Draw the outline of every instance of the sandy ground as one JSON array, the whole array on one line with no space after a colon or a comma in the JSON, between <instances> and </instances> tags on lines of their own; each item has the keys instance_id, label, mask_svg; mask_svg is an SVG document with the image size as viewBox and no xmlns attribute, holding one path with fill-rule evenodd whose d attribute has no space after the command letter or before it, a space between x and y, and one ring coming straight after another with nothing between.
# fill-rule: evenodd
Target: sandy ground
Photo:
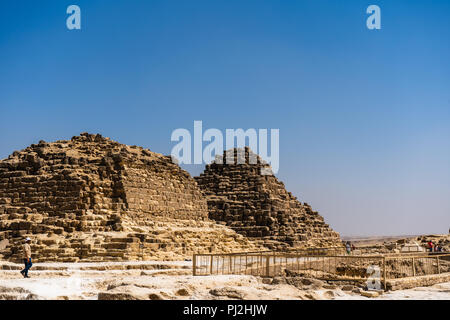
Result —
<instances>
[{"instance_id":1,"label":"sandy ground","mask_svg":"<svg viewBox=\"0 0 450 320\"><path fill-rule=\"evenodd\" d=\"M439 284L428 287L419 287L411 289L405 290L399 290L395 291L387 292L376 298L369 298L363 297L359 295L352 295L338 296L334 299L339 300L357 300L361 299L382 300L450 300L450 282Z\"/></svg>"},{"instance_id":2,"label":"sandy ground","mask_svg":"<svg viewBox=\"0 0 450 320\"><path fill-rule=\"evenodd\" d=\"M100 297L110 299L291 299L334 299L338 300L355 299L417 299L450 300L450 282L429 287L398 291L385 293L376 298L366 298L357 293L343 291L339 288L333 288L325 289L320 287L308 286L300 289L294 286L281 283L269 284L260 277L231 275L217 276L192 276L190 267L192 263L188 261L170 262L159 262L96 263L73 263L35 264L30 273L31 279L25 279L18 273L21 266L8 263L0 263L1 268L14 270L0 270L0 299L82 299L95 300Z\"/></svg>"}]
</instances>

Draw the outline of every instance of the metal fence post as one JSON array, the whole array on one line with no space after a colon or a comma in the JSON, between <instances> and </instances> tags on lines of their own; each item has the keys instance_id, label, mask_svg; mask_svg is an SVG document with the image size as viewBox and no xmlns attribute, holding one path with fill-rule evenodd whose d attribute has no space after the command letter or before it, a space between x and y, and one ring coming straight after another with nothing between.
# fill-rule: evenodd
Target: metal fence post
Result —
<instances>
[{"instance_id":1,"label":"metal fence post","mask_svg":"<svg viewBox=\"0 0 450 320\"><path fill-rule=\"evenodd\" d=\"M210 273L212 276L213 272L213 255L211 255L210 258Z\"/></svg>"},{"instance_id":2,"label":"metal fence post","mask_svg":"<svg viewBox=\"0 0 450 320\"><path fill-rule=\"evenodd\" d=\"M440 261L439 256L437 256L437 260L438 274L440 274Z\"/></svg>"},{"instance_id":3,"label":"metal fence post","mask_svg":"<svg viewBox=\"0 0 450 320\"><path fill-rule=\"evenodd\" d=\"M413 277L417 276L416 275L415 266L415 259L413 256L412 261L412 265Z\"/></svg>"},{"instance_id":4,"label":"metal fence post","mask_svg":"<svg viewBox=\"0 0 450 320\"><path fill-rule=\"evenodd\" d=\"M197 256L195 253L193 256L193 276L196 276L196 264Z\"/></svg>"},{"instance_id":5,"label":"metal fence post","mask_svg":"<svg viewBox=\"0 0 450 320\"><path fill-rule=\"evenodd\" d=\"M384 288L385 292L387 290L386 277L387 274L386 269L386 257L383 257L383 280Z\"/></svg>"},{"instance_id":6,"label":"metal fence post","mask_svg":"<svg viewBox=\"0 0 450 320\"><path fill-rule=\"evenodd\" d=\"M249 255L245 254L245 274L247 274L248 262L248 256Z\"/></svg>"}]
</instances>

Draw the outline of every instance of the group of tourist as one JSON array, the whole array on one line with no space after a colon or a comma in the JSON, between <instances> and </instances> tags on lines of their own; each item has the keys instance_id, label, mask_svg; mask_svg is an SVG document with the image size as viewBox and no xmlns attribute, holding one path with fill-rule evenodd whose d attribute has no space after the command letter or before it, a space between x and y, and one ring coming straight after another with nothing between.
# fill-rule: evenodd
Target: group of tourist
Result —
<instances>
[{"instance_id":1,"label":"group of tourist","mask_svg":"<svg viewBox=\"0 0 450 320\"><path fill-rule=\"evenodd\" d=\"M345 245L347 254L351 254L356 248L350 241L347 241Z\"/></svg>"},{"instance_id":2,"label":"group of tourist","mask_svg":"<svg viewBox=\"0 0 450 320\"><path fill-rule=\"evenodd\" d=\"M427 250L430 252L443 252L443 247L438 244L434 244L431 240L429 242L428 240L427 246Z\"/></svg>"},{"instance_id":3,"label":"group of tourist","mask_svg":"<svg viewBox=\"0 0 450 320\"><path fill-rule=\"evenodd\" d=\"M444 248L441 245L433 243L431 240L427 242L426 247L426 248L428 252L444 252ZM347 254L349 254L349 255L356 249L354 245L349 241L346 241L345 246Z\"/></svg>"}]
</instances>

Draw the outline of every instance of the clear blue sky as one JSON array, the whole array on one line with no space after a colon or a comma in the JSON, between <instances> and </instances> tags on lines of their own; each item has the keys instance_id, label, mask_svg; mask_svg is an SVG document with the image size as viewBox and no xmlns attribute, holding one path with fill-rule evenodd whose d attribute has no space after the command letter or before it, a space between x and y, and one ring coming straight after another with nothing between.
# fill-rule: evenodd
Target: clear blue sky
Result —
<instances>
[{"instance_id":1,"label":"clear blue sky","mask_svg":"<svg viewBox=\"0 0 450 320\"><path fill-rule=\"evenodd\" d=\"M381 1L286 1L265 0L119 1L77 0L69 1L1 0L0 8L0 159L39 140L69 139L83 131L102 134L123 143L143 146L168 155L174 145L169 138L175 128L193 128L193 120L202 120L204 128L280 128L280 168L278 176L291 192L320 211L333 228L343 235L374 235L447 233L450 222L450 1L401 0ZM80 5L82 12L82 31L69 31L66 27L66 8L72 4ZM382 30L371 31L366 28L366 9L371 3L381 6ZM198 168L186 167L191 173L198 174Z\"/></svg>"}]
</instances>

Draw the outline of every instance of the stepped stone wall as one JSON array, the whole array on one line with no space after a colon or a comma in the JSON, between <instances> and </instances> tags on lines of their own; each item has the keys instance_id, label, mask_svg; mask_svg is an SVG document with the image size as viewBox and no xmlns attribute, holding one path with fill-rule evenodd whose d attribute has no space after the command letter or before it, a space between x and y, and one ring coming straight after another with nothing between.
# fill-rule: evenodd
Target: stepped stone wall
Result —
<instances>
[{"instance_id":1,"label":"stepped stone wall","mask_svg":"<svg viewBox=\"0 0 450 320\"><path fill-rule=\"evenodd\" d=\"M256 239L264 240L266 246L276 248L286 246L303 247L314 246L327 247L342 246L338 232L333 231L325 222L323 218L306 203L299 202L291 193L286 191L284 184L273 175L270 166L246 147L245 149L237 149L226 151L223 156L219 157L211 164L206 166L205 170L200 176L195 178L207 199L210 219L222 222L244 236Z\"/></svg>"},{"instance_id":2,"label":"stepped stone wall","mask_svg":"<svg viewBox=\"0 0 450 320\"><path fill-rule=\"evenodd\" d=\"M124 145L101 136L84 133L68 141L62 140L52 143L40 142L21 151L17 151L0 163L0 258L17 260L21 258L20 247L25 236L34 236L33 249L36 259L53 261L106 260L166 258L178 258L190 255L194 251L206 251L217 246L226 251L231 249L238 250L255 248L249 241L229 230L219 229L208 221L207 203L198 186L188 173L172 162L170 157L161 155L140 147ZM223 239L230 249L223 248L217 239ZM183 230L187 232L182 238L179 234ZM193 235L191 241L183 237ZM155 228L160 231L155 235ZM220 238L217 233L224 233Z\"/></svg>"},{"instance_id":3,"label":"stepped stone wall","mask_svg":"<svg viewBox=\"0 0 450 320\"><path fill-rule=\"evenodd\" d=\"M11 156L0 163L0 204L16 207L28 208L34 211L52 213L60 218L58 213L82 216L90 209L95 213L105 210L129 210L156 215L203 220L207 217L206 204L200 192L188 173L172 162L170 158L139 147L132 147L120 144L98 135L84 134L69 141L58 141L54 143L41 142ZM81 230L85 227L81 223L75 227ZM69 224L64 228L72 228Z\"/></svg>"}]
</instances>

